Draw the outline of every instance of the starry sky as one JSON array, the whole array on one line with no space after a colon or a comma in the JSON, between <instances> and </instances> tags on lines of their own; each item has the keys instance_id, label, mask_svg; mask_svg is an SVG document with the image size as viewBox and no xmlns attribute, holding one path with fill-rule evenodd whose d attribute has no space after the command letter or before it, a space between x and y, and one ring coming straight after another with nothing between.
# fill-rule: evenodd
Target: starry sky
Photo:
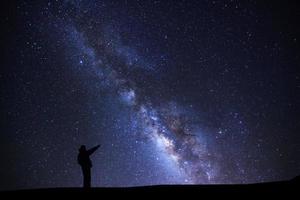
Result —
<instances>
[{"instance_id":1,"label":"starry sky","mask_svg":"<svg viewBox=\"0 0 300 200\"><path fill-rule=\"evenodd\" d=\"M0 144L1 167L0 172L0 189L40 188L45 187L78 187L82 185L81 171L76 159L80 145L84 144L89 148L99 144L103 145L92 156L92 185L99 187L120 187L163 184L213 184L252 183L290 179L300 173L299 101L300 79L299 69L300 59L300 30L298 23L300 16L300 7L298 1L211 1L161 0L151 1L77 0L53 1L10 1L1 6L1 38L2 56L0 80L1 123Z\"/></svg>"}]
</instances>

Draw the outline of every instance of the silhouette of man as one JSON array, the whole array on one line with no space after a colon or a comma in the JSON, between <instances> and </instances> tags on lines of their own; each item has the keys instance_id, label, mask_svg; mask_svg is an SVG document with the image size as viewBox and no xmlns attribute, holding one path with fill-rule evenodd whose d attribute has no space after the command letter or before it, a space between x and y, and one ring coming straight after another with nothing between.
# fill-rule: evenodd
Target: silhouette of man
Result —
<instances>
[{"instance_id":1,"label":"silhouette of man","mask_svg":"<svg viewBox=\"0 0 300 200\"><path fill-rule=\"evenodd\" d=\"M92 154L101 146L99 145L98 145L88 150L87 151L85 145L82 145L79 150L78 158L77 158L79 165L81 165L82 170L83 174L83 187L86 188L90 188L91 186L91 171L92 163L89 157Z\"/></svg>"}]
</instances>

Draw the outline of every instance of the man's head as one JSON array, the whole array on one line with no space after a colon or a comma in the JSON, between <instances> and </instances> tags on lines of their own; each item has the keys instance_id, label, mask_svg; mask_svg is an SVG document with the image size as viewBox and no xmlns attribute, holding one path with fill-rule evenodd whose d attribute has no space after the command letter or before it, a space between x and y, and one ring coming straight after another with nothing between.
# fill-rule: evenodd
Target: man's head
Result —
<instances>
[{"instance_id":1,"label":"man's head","mask_svg":"<svg viewBox=\"0 0 300 200\"><path fill-rule=\"evenodd\" d=\"M87 151L86 150L86 146L85 145L81 145L80 149L78 150L81 152Z\"/></svg>"}]
</instances>

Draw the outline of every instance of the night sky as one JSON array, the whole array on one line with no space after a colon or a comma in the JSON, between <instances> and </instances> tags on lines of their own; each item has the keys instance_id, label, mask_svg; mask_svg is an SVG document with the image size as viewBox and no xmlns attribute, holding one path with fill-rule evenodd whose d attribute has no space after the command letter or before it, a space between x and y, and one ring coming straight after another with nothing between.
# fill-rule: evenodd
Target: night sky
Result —
<instances>
[{"instance_id":1,"label":"night sky","mask_svg":"<svg viewBox=\"0 0 300 200\"><path fill-rule=\"evenodd\" d=\"M1 64L0 85L1 119L0 142L0 189L10 189L52 187L80 187L82 183L81 170L77 162L78 148L83 144L90 148L98 144L103 145L93 154L92 185L97 187L150 185L161 184L186 184L247 183L286 180L300 174L300 121L299 97L300 83L300 25L300 7L296 1L187 1L183 0L169 1L113 1L68 0L64 1L14 1L1 6Z\"/></svg>"}]
</instances>

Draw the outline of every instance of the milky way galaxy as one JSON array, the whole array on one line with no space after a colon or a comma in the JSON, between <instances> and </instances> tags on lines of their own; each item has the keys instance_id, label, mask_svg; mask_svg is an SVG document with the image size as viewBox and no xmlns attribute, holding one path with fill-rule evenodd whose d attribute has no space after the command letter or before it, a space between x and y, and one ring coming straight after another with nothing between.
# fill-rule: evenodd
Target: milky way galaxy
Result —
<instances>
[{"instance_id":1,"label":"milky way galaxy","mask_svg":"<svg viewBox=\"0 0 300 200\"><path fill-rule=\"evenodd\" d=\"M6 160L0 175L0 189L48 187L76 187L81 185L81 172L76 160L79 146L85 144L88 148L101 143L101 147L92 157L92 186L118 186L122 187L142 185L171 184L213 184L250 183L288 179L299 174L299 127L297 122L299 118L298 105L299 75L297 71L299 46L298 28L293 9L297 6L254 1L127 1L65 0L34 3L27 1L7 5L6 30L4 66L0 76L3 87L1 97L3 108L1 144L1 156Z\"/></svg>"},{"instance_id":2,"label":"milky way galaxy","mask_svg":"<svg viewBox=\"0 0 300 200\"><path fill-rule=\"evenodd\" d=\"M89 68L87 71L91 70L91 73L95 73L100 82L104 82L103 87L107 87L110 91L114 91L119 99L128 106L133 108L133 114L137 117L138 124L141 128L140 133L151 140L155 145L166 157L165 159L169 159L172 164L185 177L184 181L187 183L212 183L216 175L215 172L216 164L213 157L213 153L208 150L204 141L199 138L196 131L188 128L188 118L185 123L181 118L185 117L181 111L176 109L176 105L162 105L160 109L147 106L144 104L151 104L151 101L139 100L139 96L136 91L138 88L133 80L127 79L115 69L114 63L105 56L112 57L123 63L125 67L131 67L133 62L142 58L136 58L136 54L132 55L130 47L126 47L125 50L123 45L111 40L102 42L108 45L102 49L102 53L96 56L95 51L92 47L88 46L87 41L83 36L83 34L78 32L74 27L65 29L67 37L71 39L67 41L75 45L75 55L84 55L87 63L84 67ZM136 63L137 67L146 68L145 63L141 62L140 64ZM117 43L112 49L111 43ZM101 61L106 59L106 62ZM84 63L79 62L80 65ZM66 46L69 46L67 42ZM136 88L134 90L134 84Z\"/></svg>"}]
</instances>

